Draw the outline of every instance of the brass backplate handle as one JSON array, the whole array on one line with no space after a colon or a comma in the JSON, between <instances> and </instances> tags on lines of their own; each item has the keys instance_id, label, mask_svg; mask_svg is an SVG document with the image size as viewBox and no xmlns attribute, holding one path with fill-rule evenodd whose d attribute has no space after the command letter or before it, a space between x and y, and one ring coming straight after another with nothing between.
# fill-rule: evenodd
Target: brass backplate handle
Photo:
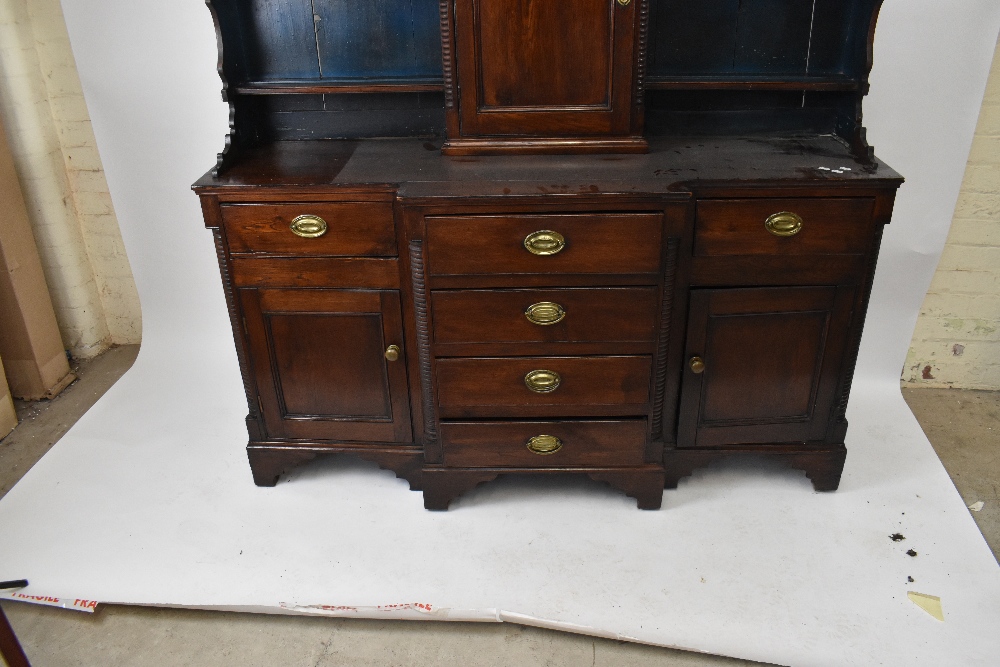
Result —
<instances>
[{"instance_id":1,"label":"brass backplate handle","mask_svg":"<svg viewBox=\"0 0 1000 667\"><path fill-rule=\"evenodd\" d=\"M302 215L297 217L291 222L290 227L291 231L298 236L305 238L317 238L322 236L328 231L328 223L319 216L311 215Z\"/></svg>"},{"instance_id":2,"label":"brass backplate handle","mask_svg":"<svg viewBox=\"0 0 1000 667\"><path fill-rule=\"evenodd\" d=\"M524 315L531 323L542 326L546 326L555 324L563 320L566 315L566 311L560 304L552 302L541 302L530 305L525 311Z\"/></svg>"},{"instance_id":3,"label":"brass backplate handle","mask_svg":"<svg viewBox=\"0 0 1000 667\"><path fill-rule=\"evenodd\" d=\"M550 455L555 453L562 449L563 443L558 437L550 435L538 435L530 438L525 445L531 452L541 455Z\"/></svg>"},{"instance_id":4,"label":"brass backplate handle","mask_svg":"<svg viewBox=\"0 0 1000 667\"><path fill-rule=\"evenodd\" d=\"M699 356L693 356L689 361L689 366L692 371L696 374L703 373L706 367L705 361Z\"/></svg>"},{"instance_id":5,"label":"brass backplate handle","mask_svg":"<svg viewBox=\"0 0 1000 667\"><path fill-rule=\"evenodd\" d=\"M540 230L530 234L525 238L524 243L525 248L533 254L541 256L547 256L554 255L560 252L565 248L566 244L565 238L557 232L549 230Z\"/></svg>"},{"instance_id":6,"label":"brass backplate handle","mask_svg":"<svg viewBox=\"0 0 1000 667\"><path fill-rule=\"evenodd\" d=\"M389 345L384 354L385 359L391 362L397 361L400 356L400 348L396 345Z\"/></svg>"},{"instance_id":7,"label":"brass backplate handle","mask_svg":"<svg viewBox=\"0 0 1000 667\"><path fill-rule=\"evenodd\" d=\"M776 236L783 237L789 237L798 234L802 229L804 222L800 216L792 212L785 212L774 213L766 219L765 224L767 231Z\"/></svg>"},{"instance_id":8,"label":"brass backplate handle","mask_svg":"<svg viewBox=\"0 0 1000 667\"><path fill-rule=\"evenodd\" d=\"M553 371L545 370L533 370L526 374L524 378L524 383L529 390L536 393L544 394L553 392L560 386L561 378L559 374Z\"/></svg>"},{"instance_id":9,"label":"brass backplate handle","mask_svg":"<svg viewBox=\"0 0 1000 667\"><path fill-rule=\"evenodd\" d=\"M617 2L620 6L625 7L629 5L631 1L632 0L617 0Z\"/></svg>"}]
</instances>

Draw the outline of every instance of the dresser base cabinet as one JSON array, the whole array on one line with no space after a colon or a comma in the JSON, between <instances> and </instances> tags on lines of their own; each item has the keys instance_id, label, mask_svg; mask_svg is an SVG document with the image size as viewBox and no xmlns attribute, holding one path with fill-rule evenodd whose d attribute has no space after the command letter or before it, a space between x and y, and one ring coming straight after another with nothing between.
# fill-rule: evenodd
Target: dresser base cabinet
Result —
<instances>
[{"instance_id":1,"label":"dresser base cabinet","mask_svg":"<svg viewBox=\"0 0 1000 667\"><path fill-rule=\"evenodd\" d=\"M450 158L431 154L424 143L407 140L357 142L346 157L338 143L289 145L226 177L206 176L197 186L208 226L215 230L219 261L248 401L248 454L255 484L272 487L283 473L320 456L349 453L389 470L423 492L426 509L442 510L472 488L505 475L578 475L604 483L635 499L640 509L659 509L664 491L698 468L738 454L761 456L804 471L818 492L837 489L845 460L846 409L881 237L901 179L888 168L831 175L819 169L841 145L829 138L810 144L715 139L702 147L660 139L646 156ZM731 165L741 160L766 166L768 181L755 184L733 179ZM298 178L299 186L273 185Z\"/></svg>"}]
</instances>

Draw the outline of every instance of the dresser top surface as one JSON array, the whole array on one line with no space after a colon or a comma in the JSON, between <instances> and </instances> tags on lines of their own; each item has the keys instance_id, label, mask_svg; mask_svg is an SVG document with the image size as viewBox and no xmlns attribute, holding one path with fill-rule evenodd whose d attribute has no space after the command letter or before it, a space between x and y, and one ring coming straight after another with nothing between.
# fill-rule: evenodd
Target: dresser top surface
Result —
<instances>
[{"instance_id":1,"label":"dresser top surface","mask_svg":"<svg viewBox=\"0 0 1000 667\"><path fill-rule=\"evenodd\" d=\"M193 185L201 193L239 189L276 188L324 189L368 187L398 190L400 197L498 195L607 194L611 193L658 194L684 190L698 184L757 185L770 184L823 187L895 187L903 181L899 174L878 159L871 164L857 160L840 140L830 136L793 137L751 136L743 137L651 137L649 153L640 155L561 155L481 157L448 157L440 155L440 140L402 139L295 141L276 142L248 151L217 178L208 173Z\"/></svg>"}]
</instances>

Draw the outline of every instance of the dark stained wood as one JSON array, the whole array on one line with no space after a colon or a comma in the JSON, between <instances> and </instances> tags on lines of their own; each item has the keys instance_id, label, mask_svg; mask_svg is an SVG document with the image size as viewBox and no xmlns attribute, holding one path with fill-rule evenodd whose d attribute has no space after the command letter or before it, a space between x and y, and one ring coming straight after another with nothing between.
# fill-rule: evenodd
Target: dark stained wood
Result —
<instances>
[{"instance_id":1,"label":"dark stained wood","mask_svg":"<svg viewBox=\"0 0 1000 667\"><path fill-rule=\"evenodd\" d=\"M431 298L434 315L434 341L439 355L447 344L466 343L531 343L650 342L655 341L656 292L654 288L582 288L549 290L470 290L436 291ZM538 325L529 320L525 312L531 305L544 302L558 304L564 311L563 319L553 324Z\"/></svg>"},{"instance_id":2,"label":"dark stained wood","mask_svg":"<svg viewBox=\"0 0 1000 667\"><path fill-rule=\"evenodd\" d=\"M858 301L855 305L851 326L850 341L847 348L845 361L841 373L840 386L838 390L838 401L832 416L828 439L837 442L845 440L848 425L846 414L857 361L864 324L873 284L880 246L886 219L880 220L870 247L867 265L865 271L864 287L858 292ZM881 198L879 203L883 206L891 206L894 193Z\"/></svg>"},{"instance_id":3,"label":"dark stained wood","mask_svg":"<svg viewBox=\"0 0 1000 667\"><path fill-rule=\"evenodd\" d=\"M255 371L266 431L272 439L313 439L404 442L411 438L403 336L398 293L388 291L242 289L240 295L251 352L256 361ZM401 347L399 360L389 362L383 355L391 343Z\"/></svg>"},{"instance_id":4,"label":"dark stained wood","mask_svg":"<svg viewBox=\"0 0 1000 667\"><path fill-rule=\"evenodd\" d=\"M577 357L444 358L436 361L439 415L443 418L621 416L645 415L649 407L650 358L641 356L599 357ZM542 394L529 390L525 383L525 375L535 370L553 371L561 376L561 384L554 391Z\"/></svg>"},{"instance_id":5,"label":"dark stained wood","mask_svg":"<svg viewBox=\"0 0 1000 667\"><path fill-rule=\"evenodd\" d=\"M662 502L664 479L663 467L657 465L639 467L603 468L577 467L555 468L453 468L430 466L423 468L423 488L425 508L431 510L446 510L454 499L480 484L492 481L503 474L527 474L538 475L583 474L596 481L605 483L637 500L638 509L658 510Z\"/></svg>"},{"instance_id":6,"label":"dark stained wood","mask_svg":"<svg viewBox=\"0 0 1000 667\"><path fill-rule=\"evenodd\" d=\"M208 173L193 186L199 194L218 194L223 202L242 195L244 201L292 201L292 196L325 200L347 192L348 199L369 201L397 195L411 205L419 197L459 196L468 199L505 195L510 202L530 197L530 209L564 210L582 200L596 208L595 199L613 197L615 206L658 197L684 199L685 192L696 192L699 197L870 197L880 188L898 188L901 176L883 163L859 164L840 140L827 136L772 136L762 134L733 136L676 136L650 137L649 155L581 155L570 159L554 156L518 156L453 158L441 159L440 141L406 138L371 141L279 141L243 151L241 159L217 178ZM818 169L851 166L852 170L839 173Z\"/></svg>"},{"instance_id":7,"label":"dark stained wood","mask_svg":"<svg viewBox=\"0 0 1000 667\"><path fill-rule=\"evenodd\" d=\"M431 461L436 461L439 457L437 453L438 430L434 396L432 364L430 343L431 335L427 302L427 292L424 277L423 243L419 240L413 240L410 244L410 259L416 340L419 359L419 374L423 413L423 443Z\"/></svg>"},{"instance_id":8,"label":"dark stained wood","mask_svg":"<svg viewBox=\"0 0 1000 667\"><path fill-rule=\"evenodd\" d=\"M595 481L603 482L623 492L628 496L636 499L638 509L645 510L657 510L661 507L663 492L658 488L664 479L664 472L660 466L650 466L645 468L636 470L609 469L588 471L587 475Z\"/></svg>"},{"instance_id":9,"label":"dark stained wood","mask_svg":"<svg viewBox=\"0 0 1000 667\"><path fill-rule=\"evenodd\" d=\"M30 667L27 657L19 643L15 634L1 607L0 610L0 658L10 667Z\"/></svg>"},{"instance_id":10,"label":"dark stained wood","mask_svg":"<svg viewBox=\"0 0 1000 667\"><path fill-rule=\"evenodd\" d=\"M214 228L213 234L228 311L248 407L246 422L251 440L263 437L264 428L257 398L256 386L250 363L246 333L242 325L242 317L239 305L234 293L234 287L230 272L231 263L222 229ZM206 197L203 201L206 205L206 217L214 215L218 206L216 198Z\"/></svg>"},{"instance_id":11,"label":"dark stained wood","mask_svg":"<svg viewBox=\"0 0 1000 667\"><path fill-rule=\"evenodd\" d=\"M428 229L429 271L431 275L469 275L503 273L584 273L589 274L612 273L654 273L659 270L661 258L662 215L624 214L593 214L589 215L533 215L428 217L427 222ZM566 247L556 254L545 256L534 255L524 247L525 237L541 229L560 233L566 240Z\"/></svg>"},{"instance_id":12,"label":"dark stained wood","mask_svg":"<svg viewBox=\"0 0 1000 667\"><path fill-rule=\"evenodd\" d=\"M639 36L646 37L636 10L641 1L622 5L602 0L581 0L569 11L557 3L529 3L518 0L457 0L453 5L456 30L456 59L466 64L458 68L459 103L454 113L460 121L450 123L449 139L443 149L446 154L459 155L503 153L644 151L645 143L641 137L641 116L634 108L638 101L634 85L638 75ZM610 138L627 139L619 145L607 142ZM572 137L572 142L552 141Z\"/></svg>"},{"instance_id":13,"label":"dark stained wood","mask_svg":"<svg viewBox=\"0 0 1000 667\"><path fill-rule=\"evenodd\" d=\"M494 480L505 471L494 469L456 469L436 467L425 467L422 474L424 507L428 510L444 511L448 510L450 503L457 497L481 484Z\"/></svg>"},{"instance_id":14,"label":"dark stained wood","mask_svg":"<svg viewBox=\"0 0 1000 667\"><path fill-rule=\"evenodd\" d=\"M715 446L754 443L821 441L826 434L828 417L836 401L837 375L840 368L855 290L848 287L799 287L787 288L700 290L693 291L685 359L702 358L706 367L700 374L686 367L683 382L678 440L689 446Z\"/></svg>"},{"instance_id":15,"label":"dark stained wood","mask_svg":"<svg viewBox=\"0 0 1000 667\"><path fill-rule=\"evenodd\" d=\"M461 138L449 139L442 147L442 154L453 156L552 155L561 155L603 153L632 154L642 154L648 152L648 142L643 138L637 137L615 138L594 138L583 136L568 136L566 137L525 137L497 139L493 138Z\"/></svg>"},{"instance_id":16,"label":"dark stained wood","mask_svg":"<svg viewBox=\"0 0 1000 667\"><path fill-rule=\"evenodd\" d=\"M354 80L331 81L325 80L320 83L306 80L300 81L249 81L233 88L236 93L247 95L317 95L350 93L423 92L436 92L444 90L441 79L412 79L395 79L361 82Z\"/></svg>"},{"instance_id":17,"label":"dark stained wood","mask_svg":"<svg viewBox=\"0 0 1000 667\"><path fill-rule=\"evenodd\" d=\"M248 402L248 454L257 484L273 485L283 470L321 454L355 453L425 488L425 506L443 510L459 493L501 474L584 474L624 490L644 508L660 507L663 489L698 466L735 453L758 452L806 470L817 489L836 489L844 460L845 415L880 241L901 177L873 156L861 124L880 0L707 0L703 2L582 0L572 7L520 0L390 0L358 8L339 0L314 0L304 7L277 0L208 0L218 36L223 98L230 106L230 133L216 167L194 185L213 233ZM763 229L767 215L786 210L801 214L806 225L798 235L779 239ZM561 233L568 243L558 255L536 256L524 247L525 236L541 229ZM320 214L331 226L325 236L307 241L289 233L292 218ZM567 319L547 327L527 322L524 309L545 300L564 307ZM524 444L540 427L565 440L564 449L547 457L530 452ZM559 372L563 383L552 394L530 392L523 375L542 369ZM687 360L696 353L707 361L705 374L692 373ZM389 344L400 346L398 361L384 359Z\"/></svg>"},{"instance_id":18,"label":"dark stained wood","mask_svg":"<svg viewBox=\"0 0 1000 667\"><path fill-rule=\"evenodd\" d=\"M677 449L669 448L664 451L664 466L666 473L665 489L676 489L679 480L692 474L694 470L708 466L716 461L736 455L745 455L750 452L758 456L781 462L791 468L803 470L812 482L815 490L820 492L837 490L846 458L846 447L836 444L821 448L809 448L793 445L775 445L771 446L760 444L750 449L743 447L727 447L696 449Z\"/></svg>"},{"instance_id":19,"label":"dark stained wood","mask_svg":"<svg viewBox=\"0 0 1000 667\"><path fill-rule=\"evenodd\" d=\"M701 257L692 258L690 278L692 286L732 286L826 284L853 284L859 280L865 265L864 255L756 255Z\"/></svg>"},{"instance_id":20,"label":"dark stained wood","mask_svg":"<svg viewBox=\"0 0 1000 667\"><path fill-rule=\"evenodd\" d=\"M669 358L668 354L671 341L671 328L676 315L674 307L676 288L677 257L680 240L672 237L668 242L667 259L661 298L660 319L653 390L653 407L651 423L651 441L662 440L664 429L664 406Z\"/></svg>"},{"instance_id":21,"label":"dark stained wood","mask_svg":"<svg viewBox=\"0 0 1000 667\"><path fill-rule=\"evenodd\" d=\"M645 90L688 90L692 89L713 90L781 90L808 91L856 91L858 87L857 81L844 76L806 76L798 77L786 76L782 77L766 76L719 77L699 76L651 76L646 79Z\"/></svg>"},{"instance_id":22,"label":"dark stained wood","mask_svg":"<svg viewBox=\"0 0 1000 667\"><path fill-rule=\"evenodd\" d=\"M241 287L325 287L332 286L349 288L362 287L392 289L400 287L398 263L393 259L329 258L263 258L240 256L231 260L231 272L234 285Z\"/></svg>"},{"instance_id":23,"label":"dark stained wood","mask_svg":"<svg viewBox=\"0 0 1000 667\"><path fill-rule=\"evenodd\" d=\"M800 198L786 199L703 200L698 202L694 251L697 256L754 255L775 255L780 257L808 254L863 254L867 246L872 220L874 199L857 199ZM791 237L780 237L768 232L764 225L769 216L782 212L797 213L803 220L802 230Z\"/></svg>"},{"instance_id":24,"label":"dark stained wood","mask_svg":"<svg viewBox=\"0 0 1000 667\"><path fill-rule=\"evenodd\" d=\"M291 445L284 443L251 443L247 448L247 453L256 486L274 487L281 475L292 469L317 457L338 454L350 454L375 463L381 468L393 471L396 476L409 482L411 490L417 491L421 490L421 476L423 457L419 448L413 447L358 445L350 443L327 444L302 442Z\"/></svg>"},{"instance_id":25,"label":"dark stained wood","mask_svg":"<svg viewBox=\"0 0 1000 667\"><path fill-rule=\"evenodd\" d=\"M617 421L522 421L500 422L442 422L441 435L444 454L442 462L449 467L554 467L577 466L642 466L647 426L645 420L621 420ZM537 454L526 447L529 439L539 435L552 435L562 440L562 449L550 454Z\"/></svg>"},{"instance_id":26,"label":"dark stained wood","mask_svg":"<svg viewBox=\"0 0 1000 667\"><path fill-rule=\"evenodd\" d=\"M396 251L392 204L388 202L340 202L334 203L301 202L285 204L225 204L221 209L231 253L286 254L300 256L396 256ZM317 238L302 238L291 231L290 224L298 217L305 215L318 216L328 224L327 232Z\"/></svg>"}]
</instances>

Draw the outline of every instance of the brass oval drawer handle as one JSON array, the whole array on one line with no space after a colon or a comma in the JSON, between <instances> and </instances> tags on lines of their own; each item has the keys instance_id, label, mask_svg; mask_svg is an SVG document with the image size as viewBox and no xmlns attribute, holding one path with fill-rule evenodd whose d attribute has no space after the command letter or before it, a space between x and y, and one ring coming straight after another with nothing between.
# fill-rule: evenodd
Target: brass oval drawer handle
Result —
<instances>
[{"instance_id":1,"label":"brass oval drawer handle","mask_svg":"<svg viewBox=\"0 0 1000 667\"><path fill-rule=\"evenodd\" d=\"M692 372L696 374L699 374L703 373L706 367L705 361L699 356L693 356L689 361L689 366Z\"/></svg>"},{"instance_id":2,"label":"brass oval drawer handle","mask_svg":"<svg viewBox=\"0 0 1000 667\"><path fill-rule=\"evenodd\" d=\"M302 215L295 218L290 224L290 228L293 233L303 238L317 238L322 236L328 231L328 223L319 216L311 215Z\"/></svg>"},{"instance_id":3,"label":"brass oval drawer handle","mask_svg":"<svg viewBox=\"0 0 1000 667\"><path fill-rule=\"evenodd\" d=\"M525 238L524 243L525 248L533 254L541 256L547 256L554 255L560 252L565 248L566 244L565 238L557 232L549 230L540 230L530 234Z\"/></svg>"},{"instance_id":4,"label":"brass oval drawer handle","mask_svg":"<svg viewBox=\"0 0 1000 667\"><path fill-rule=\"evenodd\" d=\"M558 437L549 435L537 435L529 439L525 446L532 452L539 455L550 455L555 453L562 449L563 443Z\"/></svg>"},{"instance_id":5,"label":"brass oval drawer handle","mask_svg":"<svg viewBox=\"0 0 1000 667\"><path fill-rule=\"evenodd\" d=\"M394 362L398 360L400 356L400 348L395 344L388 346L384 354L385 359L391 362Z\"/></svg>"},{"instance_id":6,"label":"brass oval drawer handle","mask_svg":"<svg viewBox=\"0 0 1000 667\"><path fill-rule=\"evenodd\" d=\"M803 219L798 215L792 212L780 212L769 216L765 222L765 227L767 231L776 236L783 237L788 237L793 236L801 231L804 223Z\"/></svg>"},{"instance_id":7,"label":"brass oval drawer handle","mask_svg":"<svg viewBox=\"0 0 1000 667\"><path fill-rule=\"evenodd\" d=\"M530 306L525 310L524 314L527 319L534 324L542 326L546 326L555 324L563 320L566 315L566 311L560 304L552 302L539 302Z\"/></svg>"},{"instance_id":8,"label":"brass oval drawer handle","mask_svg":"<svg viewBox=\"0 0 1000 667\"><path fill-rule=\"evenodd\" d=\"M617 0L617 2L620 6L625 7L629 5L631 1L632 0Z\"/></svg>"},{"instance_id":9,"label":"brass oval drawer handle","mask_svg":"<svg viewBox=\"0 0 1000 667\"><path fill-rule=\"evenodd\" d=\"M526 386L530 391L543 394L553 392L560 386L561 378L559 374L553 371L545 370L533 370L526 374L524 378L524 382Z\"/></svg>"}]
</instances>

